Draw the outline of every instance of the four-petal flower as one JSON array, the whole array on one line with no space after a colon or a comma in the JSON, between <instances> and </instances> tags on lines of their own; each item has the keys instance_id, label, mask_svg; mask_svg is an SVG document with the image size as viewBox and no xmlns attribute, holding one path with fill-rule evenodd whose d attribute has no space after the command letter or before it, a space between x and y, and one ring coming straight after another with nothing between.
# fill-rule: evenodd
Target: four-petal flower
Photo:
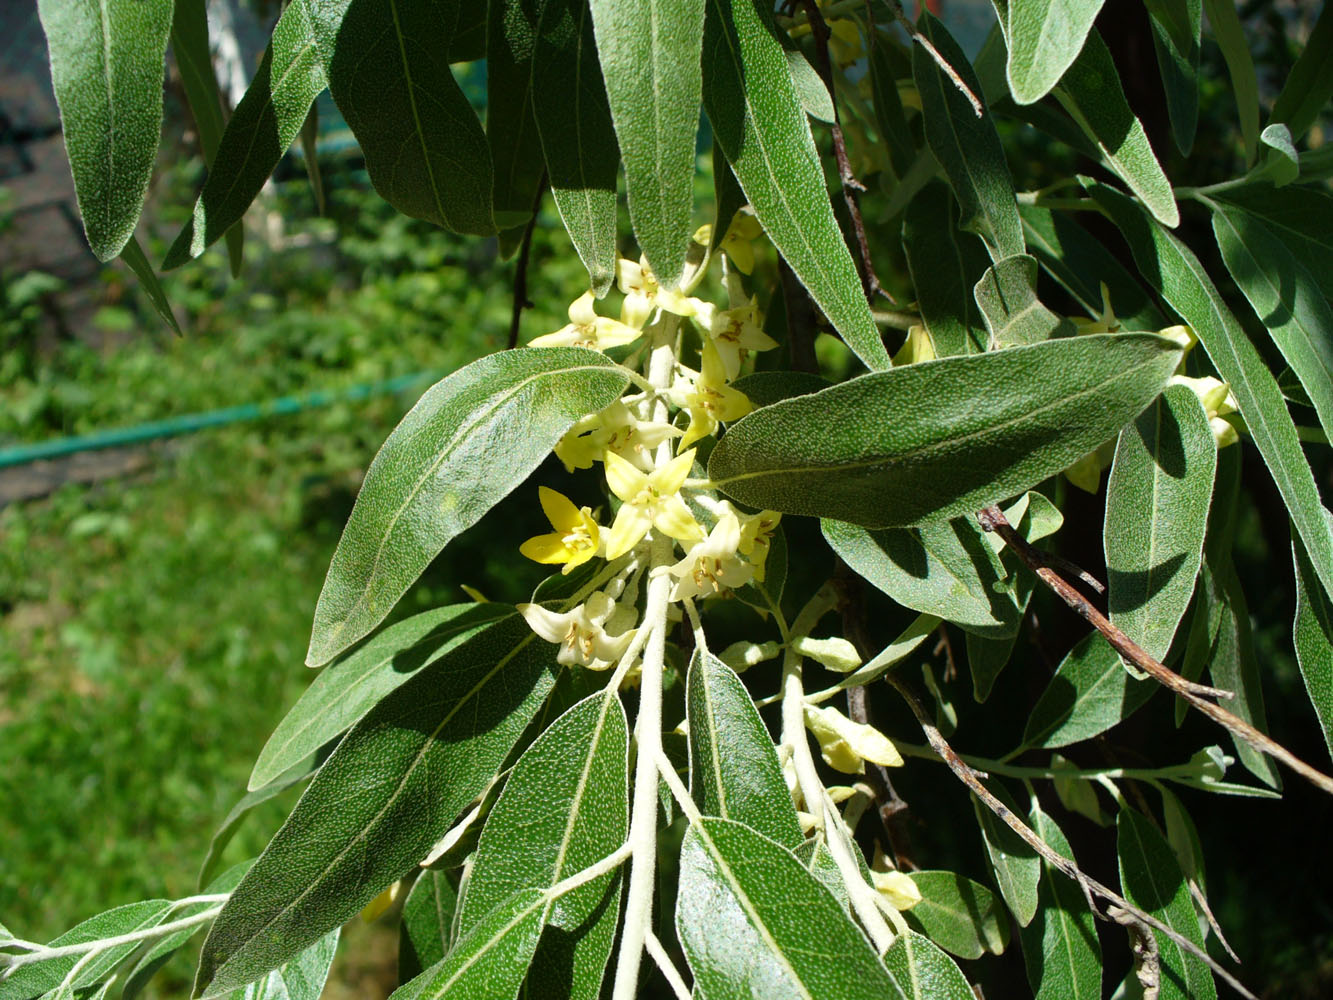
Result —
<instances>
[{"instance_id":1,"label":"four-petal flower","mask_svg":"<svg viewBox=\"0 0 1333 1000\"><path fill-rule=\"evenodd\" d=\"M556 332L540 336L529 342L529 346L541 347L574 346L600 350L621 346L630 343L641 336L641 329L610 318L598 316L594 309L592 292L586 292L569 305L568 314L570 323Z\"/></svg>"},{"instance_id":2,"label":"four-petal flower","mask_svg":"<svg viewBox=\"0 0 1333 1000\"><path fill-rule=\"evenodd\" d=\"M578 508L563 494L543 486L539 486L539 497L542 508L555 531L530 538L520 545L520 552L528 558L543 564L563 564L562 573L567 574L576 567L586 562L596 554L599 548L600 530L588 507Z\"/></svg>"},{"instance_id":3,"label":"four-petal flower","mask_svg":"<svg viewBox=\"0 0 1333 1000\"><path fill-rule=\"evenodd\" d=\"M703 531L679 495L679 490L690 472L695 453L691 448L654 471L644 472L614 452L606 452L605 463L607 480L612 492L623 501L606 540L606 559L613 560L629 551L653 528L677 540L692 542L703 537Z\"/></svg>"}]
</instances>

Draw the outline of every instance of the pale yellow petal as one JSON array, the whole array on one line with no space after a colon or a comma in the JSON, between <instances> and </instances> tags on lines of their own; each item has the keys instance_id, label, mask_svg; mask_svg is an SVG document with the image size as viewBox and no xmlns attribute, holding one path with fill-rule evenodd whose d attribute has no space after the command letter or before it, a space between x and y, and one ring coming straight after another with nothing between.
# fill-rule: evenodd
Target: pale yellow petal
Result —
<instances>
[{"instance_id":1,"label":"pale yellow petal","mask_svg":"<svg viewBox=\"0 0 1333 1000\"><path fill-rule=\"evenodd\" d=\"M650 474L648 480L658 493L664 496L677 493L690 473L695 455L695 449L690 449L674 457L669 463Z\"/></svg>"},{"instance_id":2,"label":"pale yellow petal","mask_svg":"<svg viewBox=\"0 0 1333 1000\"><path fill-rule=\"evenodd\" d=\"M629 551L644 537L653 522L641 508L633 504L625 503L620 509L606 539L606 558L613 561Z\"/></svg>"},{"instance_id":3,"label":"pale yellow petal","mask_svg":"<svg viewBox=\"0 0 1333 1000\"><path fill-rule=\"evenodd\" d=\"M516 605L516 609L535 634L549 642L558 643L564 642L571 624L582 611L581 607L565 614L558 614L537 604L528 603Z\"/></svg>"},{"instance_id":4,"label":"pale yellow petal","mask_svg":"<svg viewBox=\"0 0 1333 1000\"><path fill-rule=\"evenodd\" d=\"M595 322L597 344L600 349L607 349L622 346L632 342L641 336L641 330L622 322L603 317L598 317Z\"/></svg>"},{"instance_id":5,"label":"pale yellow petal","mask_svg":"<svg viewBox=\"0 0 1333 1000\"><path fill-rule=\"evenodd\" d=\"M871 876L875 887L896 910L907 910L920 903L923 897L915 882L904 872L895 870L886 872L871 871Z\"/></svg>"},{"instance_id":6,"label":"pale yellow petal","mask_svg":"<svg viewBox=\"0 0 1333 1000\"><path fill-rule=\"evenodd\" d=\"M609 486L614 494L627 504L635 499L649 482L649 476L635 467L629 462L616 453L608 451L604 457L606 475Z\"/></svg>"},{"instance_id":7,"label":"pale yellow petal","mask_svg":"<svg viewBox=\"0 0 1333 1000\"><path fill-rule=\"evenodd\" d=\"M539 336L528 342L528 346L542 347L572 346L582 338L577 326L570 324L555 332Z\"/></svg>"},{"instance_id":8,"label":"pale yellow petal","mask_svg":"<svg viewBox=\"0 0 1333 1000\"><path fill-rule=\"evenodd\" d=\"M593 324L598 318L595 311L593 293L590 291L585 293L571 303L568 309L568 315L572 325L581 327Z\"/></svg>"},{"instance_id":9,"label":"pale yellow petal","mask_svg":"<svg viewBox=\"0 0 1333 1000\"><path fill-rule=\"evenodd\" d=\"M652 525L664 534L681 541L694 541L704 537L703 530L679 496L675 495L664 498L657 504L652 520Z\"/></svg>"}]
</instances>

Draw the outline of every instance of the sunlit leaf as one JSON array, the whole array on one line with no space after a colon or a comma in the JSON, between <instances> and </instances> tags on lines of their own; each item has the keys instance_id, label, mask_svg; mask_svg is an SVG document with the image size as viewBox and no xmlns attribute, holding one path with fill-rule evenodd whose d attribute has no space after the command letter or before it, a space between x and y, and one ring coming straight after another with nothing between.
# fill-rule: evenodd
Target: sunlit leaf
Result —
<instances>
[{"instance_id":1,"label":"sunlit leaf","mask_svg":"<svg viewBox=\"0 0 1333 1000\"><path fill-rule=\"evenodd\" d=\"M903 914L908 923L946 951L965 959L977 959L986 953L1001 954L1007 945L1010 931L1009 921L1003 905L988 888L955 872L923 870L909 873L921 893L923 899Z\"/></svg>"},{"instance_id":2,"label":"sunlit leaf","mask_svg":"<svg viewBox=\"0 0 1333 1000\"><path fill-rule=\"evenodd\" d=\"M1031 104L1046 95L1061 79L1084 47L1093 23L1102 6L1101 0L1008 0L1006 39L1009 53L1006 72L1011 94L1019 104Z\"/></svg>"},{"instance_id":3,"label":"sunlit leaf","mask_svg":"<svg viewBox=\"0 0 1333 1000\"><path fill-rule=\"evenodd\" d=\"M1029 982L1035 993L1035 1000L1101 1000L1102 957L1095 919L1079 886L1062 873L1044 863L1039 890L1039 908L1032 922L1019 932ZM1071 847L1054 820L1035 804L1030 817L1031 828L1047 845L1066 858L1073 858Z\"/></svg>"}]
</instances>

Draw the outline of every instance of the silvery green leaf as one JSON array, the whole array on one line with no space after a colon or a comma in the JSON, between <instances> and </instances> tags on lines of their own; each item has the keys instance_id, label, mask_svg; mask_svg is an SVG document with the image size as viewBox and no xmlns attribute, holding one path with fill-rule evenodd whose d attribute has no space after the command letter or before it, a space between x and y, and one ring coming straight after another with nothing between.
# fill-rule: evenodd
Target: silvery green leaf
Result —
<instances>
[{"instance_id":1,"label":"silvery green leaf","mask_svg":"<svg viewBox=\"0 0 1333 1000\"><path fill-rule=\"evenodd\" d=\"M740 821L792 851L799 847L803 839L797 815L784 779L776 748L745 686L731 668L707 652L696 650L687 673L686 695L690 756L691 793L704 814Z\"/></svg>"},{"instance_id":2,"label":"silvery green leaf","mask_svg":"<svg viewBox=\"0 0 1333 1000\"><path fill-rule=\"evenodd\" d=\"M1289 73L1281 91L1273 105L1271 122L1287 124L1292 139L1300 139L1326 110L1328 102L1333 95L1333 63L1327 56L1333 49L1333 12L1325 5L1307 39L1301 55Z\"/></svg>"},{"instance_id":3,"label":"silvery green leaf","mask_svg":"<svg viewBox=\"0 0 1333 1000\"><path fill-rule=\"evenodd\" d=\"M908 873L922 895L922 900L903 914L908 924L925 935L938 946L962 959L977 959L987 953L1000 955L1007 945L1010 932L1008 917L1002 904L988 888L958 873L947 871L922 870Z\"/></svg>"},{"instance_id":4,"label":"silvery green leaf","mask_svg":"<svg viewBox=\"0 0 1333 1000\"><path fill-rule=\"evenodd\" d=\"M398 978L403 984L444 959L452 943L451 934L457 903L457 889L454 880L449 873L433 869L424 869L413 885L403 906L398 956Z\"/></svg>"},{"instance_id":5,"label":"silvery green leaf","mask_svg":"<svg viewBox=\"0 0 1333 1000\"><path fill-rule=\"evenodd\" d=\"M1035 1000L1101 1000L1102 955L1094 918L1079 886L1062 873L1043 863L1039 894L1039 908L1033 921L1019 932L1029 982L1035 993ZM1044 842L1062 856L1072 859L1074 855L1066 838L1053 819L1035 804L1030 817L1030 826Z\"/></svg>"},{"instance_id":6,"label":"silvery green leaf","mask_svg":"<svg viewBox=\"0 0 1333 1000\"><path fill-rule=\"evenodd\" d=\"M957 227L957 208L947 186L941 181L930 181L912 198L903 215L902 242L923 322L940 357L984 351L987 345L987 334L973 296L973 289L989 263L980 240Z\"/></svg>"},{"instance_id":7,"label":"silvery green leaf","mask_svg":"<svg viewBox=\"0 0 1333 1000\"><path fill-rule=\"evenodd\" d=\"M421 861L470 802L487 786L550 691L555 675L555 647L537 638L516 614L491 626L415 675L376 706L352 728L320 770L288 818L220 912L203 947L196 987L201 996L217 996L260 978L351 917Z\"/></svg>"},{"instance_id":8,"label":"silvery green leaf","mask_svg":"<svg viewBox=\"0 0 1333 1000\"><path fill-rule=\"evenodd\" d=\"M1036 296L1037 260L1028 254L1020 254L996 261L975 285L973 294L990 335L990 344L1002 348L1038 343L1045 340L1071 336L1077 331L1071 321L1054 313L1043 305Z\"/></svg>"},{"instance_id":9,"label":"silvery green leaf","mask_svg":"<svg viewBox=\"0 0 1333 1000\"><path fill-rule=\"evenodd\" d=\"M1217 461L1217 449L1208 419L1196 393L1188 386L1171 386L1130 426L1121 431L1107 484L1104 547L1107 566L1108 608L1111 621L1156 660L1164 660L1193 593L1201 559Z\"/></svg>"},{"instance_id":10,"label":"silvery green leaf","mask_svg":"<svg viewBox=\"0 0 1333 1000\"><path fill-rule=\"evenodd\" d=\"M629 4L612 0L590 0L597 47L625 170L629 212L637 241L659 281L672 288L680 281L691 236L696 134L698 130L702 83L700 56L703 36L705 0L650 0Z\"/></svg>"},{"instance_id":11,"label":"silvery green leaf","mask_svg":"<svg viewBox=\"0 0 1333 1000\"><path fill-rule=\"evenodd\" d=\"M790 513L831 518L868 527L910 526L963 515L1026 490L1085 455L1135 417L1161 392L1180 358L1180 345L1151 334L1118 334L1067 338L979 355L946 358L865 375L821 391L760 408L732 425L709 457L709 477L723 493L747 505Z\"/></svg>"},{"instance_id":12,"label":"silvery green leaf","mask_svg":"<svg viewBox=\"0 0 1333 1000\"><path fill-rule=\"evenodd\" d=\"M1095 30L1089 34L1083 51L1061 80L1055 95L1067 112L1096 143L1108 165L1163 225L1175 228L1180 219L1171 186L1155 156L1142 125L1126 101L1112 54Z\"/></svg>"},{"instance_id":13,"label":"silvery green leaf","mask_svg":"<svg viewBox=\"0 0 1333 1000\"><path fill-rule=\"evenodd\" d=\"M131 238L142 211L157 154L162 125L164 60L172 19L172 0L40 0L38 8L51 60L51 75L79 207L89 244L100 261L115 259Z\"/></svg>"},{"instance_id":14,"label":"silvery green leaf","mask_svg":"<svg viewBox=\"0 0 1333 1000\"><path fill-rule=\"evenodd\" d=\"M1026 252L1011 179L994 123L988 112L978 118L971 103L920 45L912 46L913 75L920 93L927 142L946 174L961 207L960 228L980 235L987 242L994 260ZM927 12L922 14L918 27L975 95L980 95L980 83L961 49L938 20Z\"/></svg>"},{"instance_id":15,"label":"silvery green leaf","mask_svg":"<svg viewBox=\"0 0 1333 1000\"><path fill-rule=\"evenodd\" d=\"M891 975L902 991L912 1000L975 1000L975 995L968 981L954 961L925 936L910 929L898 936L884 956L884 961Z\"/></svg>"},{"instance_id":16,"label":"silvery green leaf","mask_svg":"<svg viewBox=\"0 0 1333 1000\"><path fill-rule=\"evenodd\" d=\"M391 433L372 462L332 560L317 606L307 664L320 666L371 632L447 543L473 524L531 473L575 421L612 403L629 383L628 373L599 352L573 347L551 347L496 353L463 367L431 387Z\"/></svg>"},{"instance_id":17,"label":"silvery green leaf","mask_svg":"<svg viewBox=\"0 0 1333 1000\"><path fill-rule=\"evenodd\" d=\"M1005 29L1008 51L1006 74L1010 92L1018 104L1031 104L1045 96L1061 79L1084 47L1085 40L1102 5L1102 0L1009 0Z\"/></svg>"},{"instance_id":18,"label":"silvery green leaf","mask_svg":"<svg viewBox=\"0 0 1333 1000\"><path fill-rule=\"evenodd\" d=\"M754 997L777 1000L837 997L841 1000L905 1000L907 994L888 973L869 942L832 895L793 853L736 821L705 817L689 825L681 850L679 891L675 916L677 932L695 979L711 998Z\"/></svg>"},{"instance_id":19,"label":"silvery green leaf","mask_svg":"<svg viewBox=\"0 0 1333 1000\"><path fill-rule=\"evenodd\" d=\"M610 107L599 63L591 11L581 0L544 0L534 55L532 83L533 106L553 197L571 241L588 271L590 287L598 297L605 294L614 279L616 263L616 191L620 159Z\"/></svg>"},{"instance_id":20,"label":"silvery green leaf","mask_svg":"<svg viewBox=\"0 0 1333 1000\"><path fill-rule=\"evenodd\" d=\"M1329 750L1333 755L1333 610L1297 535L1293 534L1292 544L1297 586L1297 605L1293 631L1294 646L1308 695L1317 715Z\"/></svg>"},{"instance_id":21,"label":"silvery green leaf","mask_svg":"<svg viewBox=\"0 0 1333 1000\"><path fill-rule=\"evenodd\" d=\"M532 75L539 17L542 6L541 0L498 0L487 5L468 4L464 6L490 8L483 28L486 40L486 137L493 167L491 208L496 228L504 232L517 228L520 234L532 216L545 165L533 110Z\"/></svg>"},{"instance_id":22,"label":"silvery green leaf","mask_svg":"<svg viewBox=\"0 0 1333 1000\"><path fill-rule=\"evenodd\" d=\"M1325 296L1333 299L1333 195L1316 187L1293 185L1276 188L1269 182L1261 182L1230 189L1218 195L1218 200L1238 206L1262 221L1263 225L1279 237L1288 250L1307 268Z\"/></svg>"},{"instance_id":23,"label":"silvery green leaf","mask_svg":"<svg viewBox=\"0 0 1333 1000\"><path fill-rule=\"evenodd\" d=\"M1247 166L1253 164L1257 153L1260 115L1258 84L1248 38L1241 23L1235 3L1230 0L1204 0L1209 25L1226 63L1237 107Z\"/></svg>"},{"instance_id":24,"label":"silvery green leaf","mask_svg":"<svg viewBox=\"0 0 1333 1000\"><path fill-rule=\"evenodd\" d=\"M1132 679L1123 665L1119 655L1100 633L1093 631L1086 636L1065 657L1029 715L1023 738L1024 746L1054 748L1090 739L1117 724L1142 706L1157 689L1156 681Z\"/></svg>"},{"instance_id":25,"label":"silvery green leaf","mask_svg":"<svg viewBox=\"0 0 1333 1000\"><path fill-rule=\"evenodd\" d=\"M614 693L598 692L579 702L549 726L520 757L485 823L459 904L458 933L464 938L516 890L546 889L611 854L624 843L629 827L628 728L623 708ZM532 959L531 987L564 980L570 998L597 999L619 916L620 879L614 872L580 886L555 901L546 919L555 932L544 935Z\"/></svg>"},{"instance_id":26,"label":"silvery green leaf","mask_svg":"<svg viewBox=\"0 0 1333 1000\"><path fill-rule=\"evenodd\" d=\"M249 779L251 792L264 786L346 730L376 704L415 673L475 634L479 629L515 611L511 606L496 602L468 603L433 609L388 626L323 669L280 722L261 751Z\"/></svg>"},{"instance_id":27,"label":"silvery green leaf","mask_svg":"<svg viewBox=\"0 0 1333 1000\"><path fill-rule=\"evenodd\" d=\"M991 868L1001 895L1021 928L1031 923L1038 906L1038 884L1041 873L1041 859L1025 841L978 799L973 795L972 802L982 833ZM1014 815L1022 816L1010 798L998 782L987 782L987 789Z\"/></svg>"},{"instance_id":28,"label":"silvery green leaf","mask_svg":"<svg viewBox=\"0 0 1333 1000\"><path fill-rule=\"evenodd\" d=\"M1127 899L1160 920L1182 936L1202 947L1204 940L1185 879L1169 845L1148 819L1129 808L1122 808L1117 821L1117 849L1122 887ZM1161 1000L1210 1000L1217 995L1211 972L1202 960L1187 952L1160 931L1153 930L1161 963Z\"/></svg>"},{"instance_id":29,"label":"silvery green leaf","mask_svg":"<svg viewBox=\"0 0 1333 1000\"><path fill-rule=\"evenodd\" d=\"M708 0L703 47L703 102L717 140L766 233L842 338L870 370L883 370L891 366L864 295L857 271L832 211L821 166L807 117L798 99L785 51L768 14L746 0Z\"/></svg>"}]
</instances>

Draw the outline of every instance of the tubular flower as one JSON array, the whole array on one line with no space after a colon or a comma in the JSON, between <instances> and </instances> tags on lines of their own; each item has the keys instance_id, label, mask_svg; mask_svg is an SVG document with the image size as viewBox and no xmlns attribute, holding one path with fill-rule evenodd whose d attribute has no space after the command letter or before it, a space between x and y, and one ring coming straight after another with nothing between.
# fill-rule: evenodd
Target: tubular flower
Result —
<instances>
[{"instance_id":1,"label":"tubular flower","mask_svg":"<svg viewBox=\"0 0 1333 1000\"><path fill-rule=\"evenodd\" d=\"M560 644L557 662L567 665L578 664L594 670L605 670L619 659L631 642L636 630L627 627L635 615L633 608L622 608L606 593L597 590L584 603L563 614L553 612L537 604L521 604L516 607L536 635L548 641Z\"/></svg>"},{"instance_id":2,"label":"tubular flower","mask_svg":"<svg viewBox=\"0 0 1333 1000\"><path fill-rule=\"evenodd\" d=\"M741 525L735 514L729 511L722 514L707 537L693 545L685 557L670 568L668 572L677 579L671 595L672 600L722 593L746 583L753 577L754 567L738 558L737 550L741 537Z\"/></svg>"},{"instance_id":3,"label":"tubular flower","mask_svg":"<svg viewBox=\"0 0 1333 1000\"><path fill-rule=\"evenodd\" d=\"M1171 383L1186 386L1195 392L1205 410L1218 448L1235 443L1239 439L1236 427L1225 418L1238 412L1238 406L1228 384L1210 376L1195 378L1179 375L1172 377Z\"/></svg>"},{"instance_id":4,"label":"tubular flower","mask_svg":"<svg viewBox=\"0 0 1333 1000\"><path fill-rule=\"evenodd\" d=\"M738 549L754 567L754 580L763 583L766 563L770 551L772 535L780 520L781 514L770 510L763 510L756 514L743 517L741 521L741 536Z\"/></svg>"},{"instance_id":5,"label":"tubular flower","mask_svg":"<svg viewBox=\"0 0 1333 1000\"><path fill-rule=\"evenodd\" d=\"M908 335L902 347L892 358L892 365L896 367L934 360L938 357L933 340L923 325L913 324L908 331Z\"/></svg>"},{"instance_id":6,"label":"tubular flower","mask_svg":"<svg viewBox=\"0 0 1333 1000\"><path fill-rule=\"evenodd\" d=\"M520 552L528 558L543 564L564 564L562 573L567 574L596 555L600 542L600 530L588 507L577 508L565 495L541 485L538 490L541 505L555 532L531 537L520 545Z\"/></svg>"},{"instance_id":7,"label":"tubular flower","mask_svg":"<svg viewBox=\"0 0 1333 1000\"><path fill-rule=\"evenodd\" d=\"M622 307L622 319L632 327L641 327L649 319L655 309L660 308L677 315L686 317L694 315L700 304L699 300L684 295L677 290L668 290L658 283L645 258L641 257L638 264L622 258L617 263L617 285L625 297Z\"/></svg>"},{"instance_id":8,"label":"tubular flower","mask_svg":"<svg viewBox=\"0 0 1333 1000\"><path fill-rule=\"evenodd\" d=\"M711 343L721 359L726 378L730 380L737 377L748 350L764 351L778 346L777 342L764 333L760 326L760 314L752 298L737 307L724 310L717 309L710 303L701 303L695 318L705 330Z\"/></svg>"},{"instance_id":9,"label":"tubular flower","mask_svg":"<svg viewBox=\"0 0 1333 1000\"><path fill-rule=\"evenodd\" d=\"M540 336L529 342L529 346L545 347L564 346L573 346L602 350L625 345L641 336L641 329L606 317L600 317L595 312L592 292L586 292L569 305L568 314L570 323L556 332Z\"/></svg>"},{"instance_id":10,"label":"tubular flower","mask_svg":"<svg viewBox=\"0 0 1333 1000\"><path fill-rule=\"evenodd\" d=\"M832 767L844 773L863 773L866 760L885 766L902 766L903 759L891 741L877 730L867 724L853 722L835 708L806 704L804 708L806 726L818 740L823 758Z\"/></svg>"},{"instance_id":11,"label":"tubular flower","mask_svg":"<svg viewBox=\"0 0 1333 1000\"><path fill-rule=\"evenodd\" d=\"M611 561L629 551L654 527L668 536L684 542L693 542L703 537L702 529L679 496L679 489L689 474L695 453L693 449L677 456L665 465L650 472L640 470L614 452L607 452L605 459L606 476L611 490L623 501L606 541L606 557Z\"/></svg>"},{"instance_id":12,"label":"tubular flower","mask_svg":"<svg viewBox=\"0 0 1333 1000\"><path fill-rule=\"evenodd\" d=\"M607 451L613 451L645 471L651 468L651 450L669 437L678 436L683 432L665 422L644 421L637 418L623 400L617 400L604 410L582 418L563 436L553 449L568 471L591 468L595 461L601 461Z\"/></svg>"},{"instance_id":13,"label":"tubular flower","mask_svg":"<svg viewBox=\"0 0 1333 1000\"><path fill-rule=\"evenodd\" d=\"M725 367L714 341L704 343L700 373L691 372L673 386L669 393L672 402L688 410L690 417L690 424L681 443L681 447L688 447L694 442L715 432L720 422L737 419L749 413L753 407L749 399L741 392L727 385Z\"/></svg>"}]
</instances>

